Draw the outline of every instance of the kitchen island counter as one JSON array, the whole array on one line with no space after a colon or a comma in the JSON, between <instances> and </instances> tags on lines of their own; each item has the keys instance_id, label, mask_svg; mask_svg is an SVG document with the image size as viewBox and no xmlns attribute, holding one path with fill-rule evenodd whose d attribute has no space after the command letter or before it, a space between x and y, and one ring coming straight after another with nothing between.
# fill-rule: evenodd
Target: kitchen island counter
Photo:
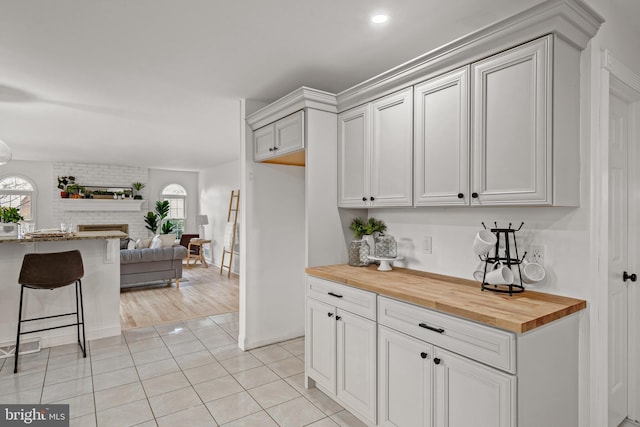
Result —
<instances>
[{"instance_id":1,"label":"kitchen island counter","mask_svg":"<svg viewBox=\"0 0 640 427\"><path fill-rule=\"evenodd\" d=\"M478 282L454 277L401 268L396 268L388 272L377 271L376 266L362 267L354 267L342 264L307 268L306 273L313 276L340 283L446 313L514 332L521 333L526 332L586 308L586 301L578 299L560 296L528 290L522 293L512 295L482 291Z\"/></svg>"},{"instance_id":2,"label":"kitchen island counter","mask_svg":"<svg viewBox=\"0 0 640 427\"><path fill-rule=\"evenodd\" d=\"M119 258L120 238L127 235L119 231L81 232L63 236L42 236L35 238L0 239L0 276L3 280L0 284L0 345L15 344L20 294L18 279L24 255L28 253L43 253L79 250L83 259L84 273L82 280L86 335L88 340L117 335L121 333L119 312L120 306L120 267ZM75 311L74 286L67 286L53 291L26 289L23 318L31 318L71 312ZM43 347L77 342L76 328L62 328L33 334L25 335L22 339L40 338ZM68 317L41 321L30 322L28 330L50 327L68 322Z\"/></svg>"}]
</instances>

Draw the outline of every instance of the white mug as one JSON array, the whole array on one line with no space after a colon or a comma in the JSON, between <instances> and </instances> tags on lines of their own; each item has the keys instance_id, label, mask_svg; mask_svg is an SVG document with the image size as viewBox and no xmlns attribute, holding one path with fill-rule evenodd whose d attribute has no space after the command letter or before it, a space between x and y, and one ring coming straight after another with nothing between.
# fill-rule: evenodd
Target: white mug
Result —
<instances>
[{"instance_id":1,"label":"white mug","mask_svg":"<svg viewBox=\"0 0 640 427\"><path fill-rule=\"evenodd\" d=\"M521 273L523 282L529 284L536 283L542 281L545 277L546 273L542 265L524 260L523 259Z\"/></svg>"},{"instance_id":2,"label":"white mug","mask_svg":"<svg viewBox=\"0 0 640 427\"><path fill-rule=\"evenodd\" d=\"M474 240L473 245L474 252L478 255L483 255L487 254L490 250L494 248L497 242L497 236L489 230L480 230L477 234Z\"/></svg>"},{"instance_id":3,"label":"white mug","mask_svg":"<svg viewBox=\"0 0 640 427\"><path fill-rule=\"evenodd\" d=\"M486 274L485 278L485 282L492 285L508 285L513 284L514 280L514 275L512 270L508 266L504 266L501 262L496 262L493 266L494 269Z\"/></svg>"},{"instance_id":4,"label":"white mug","mask_svg":"<svg viewBox=\"0 0 640 427\"><path fill-rule=\"evenodd\" d=\"M473 273L473 277L476 281L481 282L483 281L484 276L485 264L484 262L480 262L476 268Z\"/></svg>"}]
</instances>

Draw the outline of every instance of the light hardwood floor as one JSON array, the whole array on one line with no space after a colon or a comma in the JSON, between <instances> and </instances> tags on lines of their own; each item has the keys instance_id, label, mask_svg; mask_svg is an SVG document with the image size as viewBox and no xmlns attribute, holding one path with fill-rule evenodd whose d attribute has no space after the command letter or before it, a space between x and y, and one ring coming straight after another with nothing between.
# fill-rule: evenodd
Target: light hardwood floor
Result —
<instances>
[{"instance_id":1,"label":"light hardwood floor","mask_svg":"<svg viewBox=\"0 0 640 427\"><path fill-rule=\"evenodd\" d=\"M140 287L121 290L120 299L120 314L122 330L161 324L170 322L239 311L239 277L234 275L230 278L219 274L219 269L214 266L206 268L199 264L190 268L183 268L183 277L180 283L180 288L176 289L175 283L150 287Z\"/></svg>"}]
</instances>

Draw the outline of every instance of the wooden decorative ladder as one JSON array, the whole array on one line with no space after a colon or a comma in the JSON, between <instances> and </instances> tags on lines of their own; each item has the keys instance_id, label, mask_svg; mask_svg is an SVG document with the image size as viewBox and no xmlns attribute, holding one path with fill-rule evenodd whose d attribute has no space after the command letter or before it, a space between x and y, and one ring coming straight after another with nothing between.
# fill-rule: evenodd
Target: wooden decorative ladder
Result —
<instances>
[{"instance_id":1,"label":"wooden decorative ladder","mask_svg":"<svg viewBox=\"0 0 640 427\"><path fill-rule=\"evenodd\" d=\"M230 277L233 263L233 253L235 248L235 244L237 229L237 225L240 201L240 190L232 190L230 198L226 228L225 229L225 234L222 258L220 266L220 274L222 274L225 267L228 270L227 277ZM228 264L225 264L225 259L228 254ZM233 215L233 221L232 218L232 213Z\"/></svg>"}]
</instances>

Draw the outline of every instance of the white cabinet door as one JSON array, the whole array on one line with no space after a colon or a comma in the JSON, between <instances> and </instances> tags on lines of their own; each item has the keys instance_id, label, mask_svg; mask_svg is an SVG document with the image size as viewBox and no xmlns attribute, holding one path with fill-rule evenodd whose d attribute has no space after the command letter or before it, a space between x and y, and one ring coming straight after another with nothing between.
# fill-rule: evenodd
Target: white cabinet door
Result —
<instances>
[{"instance_id":1,"label":"white cabinet door","mask_svg":"<svg viewBox=\"0 0 640 427\"><path fill-rule=\"evenodd\" d=\"M275 122L275 142L273 152L274 156L278 156L300 150L304 148L304 111L299 111Z\"/></svg>"},{"instance_id":2,"label":"white cabinet door","mask_svg":"<svg viewBox=\"0 0 640 427\"><path fill-rule=\"evenodd\" d=\"M435 395L434 418L436 427L516 427L516 377L502 372L436 347L433 354Z\"/></svg>"},{"instance_id":3,"label":"white cabinet door","mask_svg":"<svg viewBox=\"0 0 640 427\"><path fill-rule=\"evenodd\" d=\"M472 129L472 205L548 205L552 203L551 101L552 49L550 36L526 44L476 63L472 65L473 84L472 99L473 110Z\"/></svg>"},{"instance_id":4,"label":"white cabinet door","mask_svg":"<svg viewBox=\"0 0 640 427\"><path fill-rule=\"evenodd\" d=\"M262 128L256 130L253 135L254 155L254 161L261 161L269 158L273 156L273 149L275 142L275 128L273 123Z\"/></svg>"},{"instance_id":5,"label":"white cabinet door","mask_svg":"<svg viewBox=\"0 0 640 427\"><path fill-rule=\"evenodd\" d=\"M398 206L411 206L413 194L412 187L413 125L413 87L372 102L371 175L371 193L369 197L373 207Z\"/></svg>"},{"instance_id":6,"label":"white cabinet door","mask_svg":"<svg viewBox=\"0 0 640 427\"><path fill-rule=\"evenodd\" d=\"M336 317L337 333L337 397L350 407L372 423L376 424L376 377L377 357L376 322L342 310L338 309Z\"/></svg>"},{"instance_id":7,"label":"white cabinet door","mask_svg":"<svg viewBox=\"0 0 640 427\"><path fill-rule=\"evenodd\" d=\"M335 307L315 300L307 297L306 304L307 315L305 349L305 361L306 375L314 379L316 383L322 386L332 393L336 393L336 325L335 319L336 311Z\"/></svg>"},{"instance_id":8,"label":"white cabinet door","mask_svg":"<svg viewBox=\"0 0 640 427\"><path fill-rule=\"evenodd\" d=\"M341 113L338 117L338 190L339 196L338 207L365 207L369 205L370 189L370 106L369 104Z\"/></svg>"},{"instance_id":9,"label":"white cabinet door","mask_svg":"<svg viewBox=\"0 0 640 427\"><path fill-rule=\"evenodd\" d=\"M432 423L432 391L433 347L429 344L383 326L378 326L379 353L378 378L378 393L379 425L383 426L404 427L430 427Z\"/></svg>"},{"instance_id":10,"label":"white cabinet door","mask_svg":"<svg viewBox=\"0 0 640 427\"><path fill-rule=\"evenodd\" d=\"M414 202L416 206L461 205L468 205L471 197L469 192L469 108L468 66L432 79L414 88Z\"/></svg>"}]
</instances>

